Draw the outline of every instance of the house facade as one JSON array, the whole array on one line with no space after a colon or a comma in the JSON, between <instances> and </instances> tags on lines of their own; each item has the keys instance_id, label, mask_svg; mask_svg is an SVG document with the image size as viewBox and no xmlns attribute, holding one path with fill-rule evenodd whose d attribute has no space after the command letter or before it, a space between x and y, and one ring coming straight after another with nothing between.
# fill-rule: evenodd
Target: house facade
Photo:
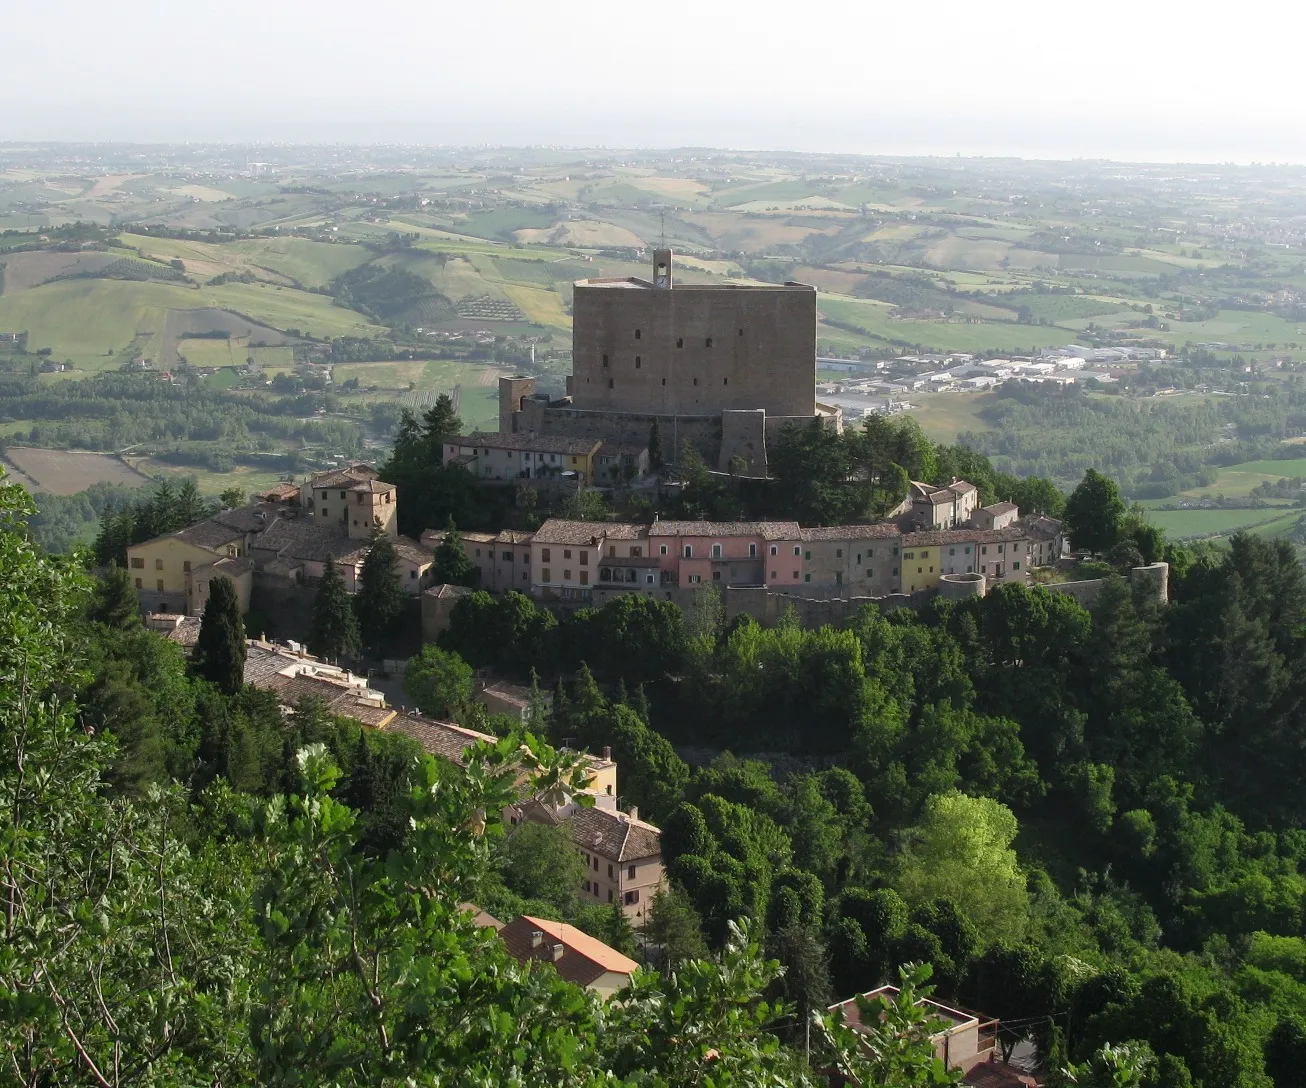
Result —
<instances>
[{"instance_id":1,"label":"house facade","mask_svg":"<svg viewBox=\"0 0 1306 1088\"><path fill-rule=\"evenodd\" d=\"M260 585L313 585L322 577L328 558L334 561L349 592L354 592L374 531L390 536L397 555L396 576L405 592L417 596L432 584L433 549L397 534L397 488L379 479L371 466L355 463L311 476L298 485L283 485L245 506L222 511L189 527L128 547L127 562L143 611L197 615L203 610L214 578L227 576L234 584L242 611L247 611Z\"/></svg>"},{"instance_id":2,"label":"house facade","mask_svg":"<svg viewBox=\"0 0 1306 1088\"><path fill-rule=\"evenodd\" d=\"M672 591L697 589L708 585L761 587L799 595L882 596L933 591L944 574L983 573L990 584L1025 580L1031 568L1053 554L1055 541L1048 539L1039 553L1031 551L1032 529L1018 522L994 530L965 527L941 530L905 530L896 522L809 528L790 522L745 522L655 521L648 526L549 519L530 541L530 577L519 584L539 599L601 603L617 593L672 596Z\"/></svg>"},{"instance_id":3,"label":"house facade","mask_svg":"<svg viewBox=\"0 0 1306 1088\"><path fill-rule=\"evenodd\" d=\"M583 486L595 481L596 459L603 444L600 440L562 436L549 436L525 433L475 432L471 435L450 437L444 444L443 463L460 465L481 481L498 482L555 478L566 472L574 472ZM617 467L610 463L603 467Z\"/></svg>"}]
</instances>

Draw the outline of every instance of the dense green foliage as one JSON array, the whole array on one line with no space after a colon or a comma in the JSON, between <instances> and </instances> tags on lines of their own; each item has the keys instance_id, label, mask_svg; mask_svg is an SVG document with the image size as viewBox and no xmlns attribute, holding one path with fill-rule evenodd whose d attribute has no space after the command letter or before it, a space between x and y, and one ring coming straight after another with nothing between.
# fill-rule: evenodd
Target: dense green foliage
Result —
<instances>
[{"instance_id":1,"label":"dense green foliage","mask_svg":"<svg viewBox=\"0 0 1306 1088\"><path fill-rule=\"evenodd\" d=\"M793 519L806 526L884 519L906 499L911 480L943 486L961 477L975 484L985 505L1005 498L1016 502L1022 514L1060 515L1066 499L1050 480L1036 476L1016 477L996 471L988 459L965 446L937 444L929 440L911 415L874 415L838 433L814 420L804 428L792 424L783 428L767 465L772 478L726 479L711 472L699 452L686 440L677 466L685 487L676 500L675 516L721 520L744 517Z\"/></svg>"},{"instance_id":2,"label":"dense green foliage","mask_svg":"<svg viewBox=\"0 0 1306 1088\"><path fill-rule=\"evenodd\" d=\"M745 616L726 624L709 590L689 618L667 603L631 595L559 619L520 595L471 594L456 605L443 644L475 665L513 674L571 677L556 685L550 735L591 749L612 746L624 798L663 826L663 850L675 887L656 924L682 945L693 920L716 947L740 914L766 926L769 948L793 970L790 998L865 990L911 959L929 961L943 994L1013 1021L1036 1041L1052 1067L1074 1061L1081 1084L1118 1059L1096 1049L1133 1040L1146 1084L1263 1086L1287 1083L1306 1015L1306 791L1306 752L1298 725L1306 686L1306 578L1290 546L1239 534L1226 554L1188 555L1109 501L1114 488L1089 482L1113 546L1172 561L1170 605L1111 577L1090 609L1063 595L1010 585L962 602L937 601L918 614L865 609L845 628L804 629L791 619L767 630ZM766 762L723 755L692 769L669 743L764 754Z\"/></svg>"},{"instance_id":3,"label":"dense green foliage","mask_svg":"<svg viewBox=\"0 0 1306 1088\"><path fill-rule=\"evenodd\" d=\"M290 439L355 456L362 452L362 431L356 423L343 419L312 419L317 408L339 407L327 395L273 396L262 393L248 394L214 389L198 379L163 382L154 374L111 373L76 381L48 384L31 377L0 373L0 420L32 421L29 427L6 435L8 444L110 451L147 442L178 463L204 465L216 471L230 470L237 457L289 471L299 467L298 459L282 450Z\"/></svg>"},{"instance_id":4,"label":"dense green foliage","mask_svg":"<svg viewBox=\"0 0 1306 1088\"><path fill-rule=\"evenodd\" d=\"M309 703L287 718L273 700L245 690L226 694L185 673L176 647L139 627L119 626L85 618L90 599L85 578L70 565L47 560L25 540L22 492L6 487L0 500L0 801L7 829L0 843L0 1044L7 1081L24 1084L236 1084L636 1086L819 1085L828 1069L863 1084L938 1085L953 1082L933 1057L926 1014L915 1002L924 973L905 978L900 999L866 1011L870 1046L824 1016L813 1022L811 1064L773 1030L792 1020L791 1008L769 996L780 968L762 955L751 925L732 926L720 960L688 959L673 973L639 972L621 1001L605 1005L545 967L524 968L459 905L496 883L495 856L519 856L506 870L543 887L539 842L507 846L500 818L524 763L538 783L575 789L578 766L526 735L472 752L465 770L416 756L400 742L329 719ZM149 770L127 734L150 717L177 764ZM131 760L134 777L105 777Z\"/></svg>"}]
</instances>

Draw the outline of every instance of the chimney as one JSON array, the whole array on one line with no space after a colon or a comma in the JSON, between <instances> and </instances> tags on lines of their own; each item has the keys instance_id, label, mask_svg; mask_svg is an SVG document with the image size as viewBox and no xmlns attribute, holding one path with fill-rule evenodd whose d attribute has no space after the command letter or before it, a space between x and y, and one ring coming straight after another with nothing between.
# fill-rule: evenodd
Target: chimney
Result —
<instances>
[{"instance_id":1,"label":"chimney","mask_svg":"<svg viewBox=\"0 0 1306 1088\"><path fill-rule=\"evenodd\" d=\"M563 957L564 951L564 946L561 944L554 944L551 949L553 962L558 962Z\"/></svg>"},{"instance_id":2,"label":"chimney","mask_svg":"<svg viewBox=\"0 0 1306 1088\"><path fill-rule=\"evenodd\" d=\"M612 751L610 746L604 746L602 750L602 756L605 761L611 761L612 756L611 753Z\"/></svg>"},{"instance_id":3,"label":"chimney","mask_svg":"<svg viewBox=\"0 0 1306 1088\"><path fill-rule=\"evenodd\" d=\"M531 948L540 948L543 942L543 932L535 929L531 934Z\"/></svg>"},{"instance_id":4,"label":"chimney","mask_svg":"<svg viewBox=\"0 0 1306 1088\"><path fill-rule=\"evenodd\" d=\"M630 804L628 812L629 818L633 821L638 820L639 812L638 806Z\"/></svg>"}]
</instances>

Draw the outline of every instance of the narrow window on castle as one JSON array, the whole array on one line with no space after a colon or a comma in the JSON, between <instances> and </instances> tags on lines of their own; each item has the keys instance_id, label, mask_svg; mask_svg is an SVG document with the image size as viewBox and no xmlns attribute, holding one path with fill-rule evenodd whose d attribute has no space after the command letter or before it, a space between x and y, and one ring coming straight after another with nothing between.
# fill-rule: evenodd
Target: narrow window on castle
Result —
<instances>
[{"instance_id":1,"label":"narrow window on castle","mask_svg":"<svg viewBox=\"0 0 1306 1088\"><path fill-rule=\"evenodd\" d=\"M666 379L662 377L661 381L661 385L664 386L666 385Z\"/></svg>"},{"instance_id":2,"label":"narrow window on castle","mask_svg":"<svg viewBox=\"0 0 1306 1088\"><path fill-rule=\"evenodd\" d=\"M723 386L728 385L728 378L723 378Z\"/></svg>"},{"instance_id":3,"label":"narrow window on castle","mask_svg":"<svg viewBox=\"0 0 1306 1088\"><path fill-rule=\"evenodd\" d=\"M602 355L602 365L605 367L609 365L609 358L606 353Z\"/></svg>"},{"instance_id":4,"label":"narrow window on castle","mask_svg":"<svg viewBox=\"0 0 1306 1088\"><path fill-rule=\"evenodd\" d=\"M641 368L641 357L636 355L635 360L635 368L637 369Z\"/></svg>"},{"instance_id":5,"label":"narrow window on castle","mask_svg":"<svg viewBox=\"0 0 1306 1088\"><path fill-rule=\"evenodd\" d=\"M615 383L613 379L609 379L609 387L610 389L614 388Z\"/></svg>"},{"instance_id":6,"label":"narrow window on castle","mask_svg":"<svg viewBox=\"0 0 1306 1088\"><path fill-rule=\"evenodd\" d=\"M711 348L713 344L712 338L708 336L705 340L705 348Z\"/></svg>"},{"instance_id":7,"label":"narrow window on castle","mask_svg":"<svg viewBox=\"0 0 1306 1088\"><path fill-rule=\"evenodd\" d=\"M683 338L677 338L676 343L676 348L683 348Z\"/></svg>"},{"instance_id":8,"label":"narrow window on castle","mask_svg":"<svg viewBox=\"0 0 1306 1088\"><path fill-rule=\"evenodd\" d=\"M743 328L739 328L738 331L738 336L742 337L744 336L744 332Z\"/></svg>"},{"instance_id":9,"label":"narrow window on castle","mask_svg":"<svg viewBox=\"0 0 1306 1088\"><path fill-rule=\"evenodd\" d=\"M693 377L693 385L696 386L698 385L698 380L696 376L694 379Z\"/></svg>"},{"instance_id":10,"label":"narrow window on castle","mask_svg":"<svg viewBox=\"0 0 1306 1088\"><path fill-rule=\"evenodd\" d=\"M634 333L634 337L637 341L641 339L641 329L635 329Z\"/></svg>"}]
</instances>

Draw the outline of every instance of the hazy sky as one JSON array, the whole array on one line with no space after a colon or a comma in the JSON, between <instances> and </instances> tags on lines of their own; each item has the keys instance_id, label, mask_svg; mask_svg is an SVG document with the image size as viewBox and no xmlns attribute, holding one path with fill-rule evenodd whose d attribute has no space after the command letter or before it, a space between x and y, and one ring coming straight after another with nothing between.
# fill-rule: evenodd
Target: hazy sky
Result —
<instances>
[{"instance_id":1,"label":"hazy sky","mask_svg":"<svg viewBox=\"0 0 1306 1088\"><path fill-rule=\"evenodd\" d=\"M0 140L257 140L728 147L866 152L1306 162L1306 85L1300 59L1306 13L1290 0L1231 3L1116 0L1076 3L1054 0L937 0L647 1L401 0L0 0Z\"/></svg>"}]
</instances>

